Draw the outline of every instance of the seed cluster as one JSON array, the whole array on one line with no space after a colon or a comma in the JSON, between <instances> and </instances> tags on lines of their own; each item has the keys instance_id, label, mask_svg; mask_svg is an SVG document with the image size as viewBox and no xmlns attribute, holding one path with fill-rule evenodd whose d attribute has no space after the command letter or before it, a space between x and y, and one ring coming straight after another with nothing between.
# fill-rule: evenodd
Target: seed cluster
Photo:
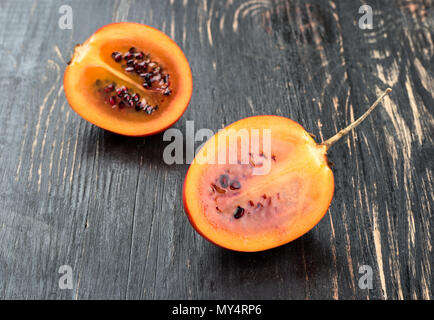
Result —
<instances>
[{"instance_id":1,"label":"seed cluster","mask_svg":"<svg viewBox=\"0 0 434 320\"><path fill-rule=\"evenodd\" d=\"M239 179L245 179L247 172L243 169L242 173L235 174L235 176L229 176L232 174L230 170L226 170L225 173L217 177L211 185L211 189L214 194L214 201L216 201L216 211L221 214L223 211L217 202L217 199L225 196L225 194L231 190L235 192L242 187ZM260 211L271 206L274 198L276 202L280 200L280 193L278 192L276 196L263 194L260 197L259 201L255 202L249 199L244 207L238 204L232 214L235 219L239 219L244 216L259 211ZM255 157L252 153L248 153L250 157L249 162L250 167L253 167L262 165L262 159L267 159L267 157L262 151ZM275 155L271 153L271 160L275 161L277 160ZM236 193L228 193L229 196L238 194Z\"/></svg>"},{"instance_id":2,"label":"seed cluster","mask_svg":"<svg viewBox=\"0 0 434 320\"><path fill-rule=\"evenodd\" d=\"M212 190L218 193L222 194L226 193L228 187L231 190L237 190L241 188L241 185L239 181L235 179L230 179L229 175L225 174L221 174L218 180L218 185L214 183L211 184ZM245 212L244 208L238 206L234 214L234 218L237 219L241 218L244 214ZM216 209L218 212L222 212L221 211L217 205Z\"/></svg>"},{"instance_id":3,"label":"seed cluster","mask_svg":"<svg viewBox=\"0 0 434 320\"><path fill-rule=\"evenodd\" d=\"M162 70L162 67L156 62L150 60L150 55L138 50L134 47L132 47L124 54L117 52L112 52L112 57L116 62L121 63L125 61L126 65L123 65L125 72L138 74L143 80L142 86L146 89L156 91L160 91L163 95L167 96L171 95L172 92L170 88L169 74Z\"/></svg>"},{"instance_id":4,"label":"seed cluster","mask_svg":"<svg viewBox=\"0 0 434 320\"><path fill-rule=\"evenodd\" d=\"M230 181L230 177L226 174L222 174L219 178L219 182L220 186L215 184L211 184L213 190L217 191L219 193L225 193L228 187L232 190L237 190L241 188L241 185L239 181L235 179L231 180Z\"/></svg>"},{"instance_id":5,"label":"seed cluster","mask_svg":"<svg viewBox=\"0 0 434 320\"><path fill-rule=\"evenodd\" d=\"M129 108L133 108L137 111L143 111L149 115L156 111L158 109L158 105L152 106L148 104L145 98L141 98L139 94L133 92L124 86L116 87L115 84L109 84L103 88L103 92L108 95L106 100L113 108L117 107L120 109Z\"/></svg>"}]
</instances>

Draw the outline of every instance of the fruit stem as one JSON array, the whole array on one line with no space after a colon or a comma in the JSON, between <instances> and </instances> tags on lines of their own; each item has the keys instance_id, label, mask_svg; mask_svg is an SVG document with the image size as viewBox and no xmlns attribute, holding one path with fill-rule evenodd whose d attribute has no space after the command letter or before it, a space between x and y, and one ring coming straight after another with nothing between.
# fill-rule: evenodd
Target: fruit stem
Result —
<instances>
[{"instance_id":1,"label":"fruit stem","mask_svg":"<svg viewBox=\"0 0 434 320\"><path fill-rule=\"evenodd\" d=\"M352 123L345 128L341 130L336 134L330 138L322 142L321 145L323 145L328 149L335 143L340 139L346 135L352 130L358 126L368 115L372 112L385 96L389 94L392 90L391 88L387 88L381 95L370 107L364 114Z\"/></svg>"}]
</instances>

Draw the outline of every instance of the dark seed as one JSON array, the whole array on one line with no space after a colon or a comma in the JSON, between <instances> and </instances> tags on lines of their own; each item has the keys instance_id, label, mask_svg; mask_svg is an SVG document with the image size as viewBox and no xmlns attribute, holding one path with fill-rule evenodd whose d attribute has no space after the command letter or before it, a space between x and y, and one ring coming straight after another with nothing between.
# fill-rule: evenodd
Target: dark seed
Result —
<instances>
[{"instance_id":1,"label":"dark seed","mask_svg":"<svg viewBox=\"0 0 434 320\"><path fill-rule=\"evenodd\" d=\"M167 83L169 82L169 76L167 73L164 77L164 82Z\"/></svg>"},{"instance_id":2,"label":"dark seed","mask_svg":"<svg viewBox=\"0 0 434 320\"><path fill-rule=\"evenodd\" d=\"M170 95L172 92L170 89L166 88L163 93L165 96L170 96Z\"/></svg>"},{"instance_id":3,"label":"dark seed","mask_svg":"<svg viewBox=\"0 0 434 320\"><path fill-rule=\"evenodd\" d=\"M134 102L136 102L140 100L140 97L137 93L133 95L132 98Z\"/></svg>"},{"instance_id":4,"label":"dark seed","mask_svg":"<svg viewBox=\"0 0 434 320\"><path fill-rule=\"evenodd\" d=\"M146 81L149 81L151 79L152 75L152 73L145 73L143 77Z\"/></svg>"},{"instance_id":5,"label":"dark seed","mask_svg":"<svg viewBox=\"0 0 434 320\"><path fill-rule=\"evenodd\" d=\"M149 105L148 105L147 109L144 110L149 114L152 114L154 112L158 109L158 105L153 106Z\"/></svg>"},{"instance_id":6,"label":"dark seed","mask_svg":"<svg viewBox=\"0 0 434 320\"><path fill-rule=\"evenodd\" d=\"M147 65L145 61L141 61L143 62L139 62L137 65L144 69L145 67L146 69Z\"/></svg>"},{"instance_id":7,"label":"dark seed","mask_svg":"<svg viewBox=\"0 0 434 320\"><path fill-rule=\"evenodd\" d=\"M151 88L152 84L149 82L145 82L144 81L143 86L145 89Z\"/></svg>"},{"instance_id":8,"label":"dark seed","mask_svg":"<svg viewBox=\"0 0 434 320\"><path fill-rule=\"evenodd\" d=\"M140 101L136 103L135 110L138 111L142 110L142 104Z\"/></svg>"},{"instance_id":9,"label":"dark seed","mask_svg":"<svg viewBox=\"0 0 434 320\"><path fill-rule=\"evenodd\" d=\"M235 190L240 189L241 187L241 185L239 181L235 180L230 184L230 189Z\"/></svg>"},{"instance_id":10,"label":"dark seed","mask_svg":"<svg viewBox=\"0 0 434 320\"><path fill-rule=\"evenodd\" d=\"M111 92L114 90L114 86L111 84L107 86L104 88L104 90L106 93Z\"/></svg>"},{"instance_id":11,"label":"dark seed","mask_svg":"<svg viewBox=\"0 0 434 320\"><path fill-rule=\"evenodd\" d=\"M117 93L118 97L122 97L124 94L124 90L123 92L122 88L120 88L116 90L116 95Z\"/></svg>"},{"instance_id":12,"label":"dark seed","mask_svg":"<svg viewBox=\"0 0 434 320\"><path fill-rule=\"evenodd\" d=\"M125 94L124 96L124 100L128 102L131 100L131 96L129 94Z\"/></svg>"},{"instance_id":13,"label":"dark seed","mask_svg":"<svg viewBox=\"0 0 434 320\"><path fill-rule=\"evenodd\" d=\"M127 61L133 58L134 56L132 53L128 52L124 55L124 59Z\"/></svg>"},{"instance_id":14,"label":"dark seed","mask_svg":"<svg viewBox=\"0 0 434 320\"><path fill-rule=\"evenodd\" d=\"M244 208L243 208L239 206L238 206L235 211L234 216L235 219L238 219L242 217L243 216L245 212Z\"/></svg>"},{"instance_id":15,"label":"dark seed","mask_svg":"<svg viewBox=\"0 0 434 320\"><path fill-rule=\"evenodd\" d=\"M212 186L213 190L217 191L219 193L224 193L227 191L214 184L212 184Z\"/></svg>"},{"instance_id":16,"label":"dark seed","mask_svg":"<svg viewBox=\"0 0 434 320\"><path fill-rule=\"evenodd\" d=\"M135 61L132 59L131 59L127 61L127 65L129 66L133 66Z\"/></svg>"},{"instance_id":17,"label":"dark seed","mask_svg":"<svg viewBox=\"0 0 434 320\"><path fill-rule=\"evenodd\" d=\"M125 103L122 101L120 101L118 105L119 108L122 109L125 107Z\"/></svg>"},{"instance_id":18,"label":"dark seed","mask_svg":"<svg viewBox=\"0 0 434 320\"><path fill-rule=\"evenodd\" d=\"M129 72L133 72L134 71L134 67L128 67L124 69L126 70L124 71Z\"/></svg>"},{"instance_id":19,"label":"dark seed","mask_svg":"<svg viewBox=\"0 0 434 320\"><path fill-rule=\"evenodd\" d=\"M139 60L142 60L144 57L144 53L142 52L138 52L135 54L135 58Z\"/></svg>"},{"instance_id":20,"label":"dark seed","mask_svg":"<svg viewBox=\"0 0 434 320\"><path fill-rule=\"evenodd\" d=\"M136 48L135 47L131 47L129 50L129 53L135 53L136 52Z\"/></svg>"},{"instance_id":21,"label":"dark seed","mask_svg":"<svg viewBox=\"0 0 434 320\"><path fill-rule=\"evenodd\" d=\"M136 103L132 100L128 101L128 103L129 107L133 107L135 104Z\"/></svg>"},{"instance_id":22,"label":"dark seed","mask_svg":"<svg viewBox=\"0 0 434 320\"><path fill-rule=\"evenodd\" d=\"M229 180L229 176L224 174L220 176L219 180L221 187L226 188L228 187Z\"/></svg>"},{"instance_id":23,"label":"dark seed","mask_svg":"<svg viewBox=\"0 0 434 320\"><path fill-rule=\"evenodd\" d=\"M109 101L112 106L116 104L116 99L113 95L112 97L110 97Z\"/></svg>"},{"instance_id":24,"label":"dark seed","mask_svg":"<svg viewBox=\"0 0 434 320\"><path fill-rule=\"evenodd\" d=\"M122 57L121 53L117 52L113 52L112 54L112 58L117 62L120 62L122 58Z\"/></svg>"},{"instance_id":25,"label":"dark seed","mask_svg":"<svg viewBox=\"0 0 434 320\"><path fill-rule=\"evenodd\" d=\"M152 106L149 105L145 107L145 112L149 115L153 113L154 109L153 110Z\"/></svg>"}]
</instances>

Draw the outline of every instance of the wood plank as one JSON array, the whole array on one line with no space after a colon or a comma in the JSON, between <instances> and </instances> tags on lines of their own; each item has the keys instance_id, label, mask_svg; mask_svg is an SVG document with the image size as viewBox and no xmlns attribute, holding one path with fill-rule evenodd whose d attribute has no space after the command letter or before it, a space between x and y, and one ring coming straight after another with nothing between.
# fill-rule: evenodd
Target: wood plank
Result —
<instances>
[{"instance_id":1,"label":"wood plank","mask_svg":"<svg viewBox=\"0 0 434 320\"><path fill-rule=\"evenodd\" d=\"M23 1L0 2L0 97L0 215L0 297L24 299L310 299L432 299L433 131L433 30L434 16L432 1L377 1L373 5L373 30L361 30L358 25L360 1L263 0L139 1L116 0L103 2L78 0L70 4L73 10L73 30L63 30L58 27L60 1ZM210 244L196 233L190 225L182 207L182 185L188 165L165 165L162 155L166 145L162 134L146 138L127 138L106 132L84 121L69 108L63 91L62 80L63 72L75 44L82 42L99 27L113 21L135 21L151 25L165 32L180 45L190 62L194 78L194 91L190 106L174 127L186 132L186 121L193 120L195 129L208 128L215 132L223 126L244 117L263 114L275 114L289 117L317 136L318 141L329 137L360 115L383 89L390 85L394 91L362 126L329 152L335 176L335 197L325 218L308 234L288 245L262 253L246 254L228 251ZM372 266L374 278L374 289L364 291L358 287L359 269L363 265ZM60 265L72 266L75 283L72 290L61 290L58 285Z\"/></svg>"}]
</instances>

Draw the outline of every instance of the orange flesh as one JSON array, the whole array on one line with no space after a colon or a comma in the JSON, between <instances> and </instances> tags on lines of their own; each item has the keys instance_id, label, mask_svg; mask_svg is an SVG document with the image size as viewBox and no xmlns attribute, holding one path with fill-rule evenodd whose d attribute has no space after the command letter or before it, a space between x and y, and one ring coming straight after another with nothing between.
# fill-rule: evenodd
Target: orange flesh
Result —
<instances>
[{"instance_id":1,"label":"orange flesh","mask_svg":"<svg viewBox=\"0 0 434 320\"><path fill-rule=\"evenodd\" d=\"M64 88L67 99L73 109L86 120L104 129L121 134L133 136L143 136L157 133L169 127L180 118L187 107L192 93L192 78L189 64L181 50L172 40L163 33L151 27L135 23L113 23L100 29L80 46L76 47L74 55L64 74ZM151 60L157 62L170 76L170 83L171 95L167 97L160 92L144 89L142 85L143 81L136 73L126 73L122 66L126 62L116 63L112 57L112 52L126 53L132 46L150 55ZM135 111L134 108L114 109L97 92L98 88L95 84L97 80L115 82L117 86L123 85L147 100L151 105L158 105L158 110L150 115Z\"/></svg>"},{"instance_id":2,"label":"orange flesh","mask_svg":"<svg viewBox=\"0 0 434 320\"><path fill-rule=\"evenodd\" d=\"M299 124L287 118L275 116L257 116L240 120L227 127L211 138L199 152L189 169L184 183L184 206L191 222L198 232L212 242L225 248L240 251L259 251L269 249L289 242L303 235L316 225L325 214L331 201L334 190L333 174L328 166L325 147L317 144ZM271 129L271 148L269 155L262 143L257 153L251 152L248 163L222 164L207 164L196 160L200 158L216 159L222 148L228 149L227 145L218 140L230 129L240 130L244 128L255 129ZM231 181L237 180L242 187L233 191L230 187L222 188L219 179L223 173L229 176ZM270 171L264 175L253 175L253 168L268 160L271 165ZM233 216L239 206L244 209L244 215L237 219ZM237 154L240 159L242 139L238 140ZM262 134L258 140L262 141Z\"/></svg>"}]
</instances>

